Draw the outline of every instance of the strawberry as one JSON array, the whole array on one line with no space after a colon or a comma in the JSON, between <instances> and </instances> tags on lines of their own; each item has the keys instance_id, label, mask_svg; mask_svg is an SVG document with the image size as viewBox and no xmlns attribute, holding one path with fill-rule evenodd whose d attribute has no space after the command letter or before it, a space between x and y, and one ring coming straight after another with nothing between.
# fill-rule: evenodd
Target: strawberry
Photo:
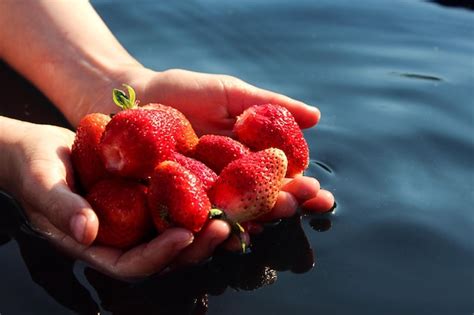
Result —
<instances>
[{"instance_id":1,"label":"strawberry","mask_svg":"<svg viewBox=\"0 0 474 315\"><path fill-rule=\"evenodd\" d=\"M176 151L186 154L191 152L197 143L198 139L190 123L182 113L175 109L166 105L151 103L138 109L138 103L135 99L136 95L132 87L124 84L128 91L128 96L123 90L113 89L113 98L115 103L124 110L114 116L104 133L100 146L101 156L107 169L111 172L121 176L142 179L149 177L153 171L154 167L164 160L172 159L172 154Z\"/></svg>"},{"instance_id":2,"label":"strawberry","mask_svg":"<svg viewBox=\"0 0 474 315\"><path fill-rule=\"evenodd\" d=\"M138 109L128 109L115 114L105 129L100 145L100 150L101 156L107 170L113 173L121 176L142 179L150 176L153 171L154 167L163 161L171 158L174 151L176 142L172 134L173 126L168 116L159 111Z\"/></svg>"},{"instance_id":3,"label":"strawberry","mask_svg":"<svg viewBox=\"0 0 474 315\"><path fill-rule=\"evenodd\" d=\"M118 248L129 248L139 243L150 231L152 227L152 222L146 201L146 187L137 183L120 179L104 179L93 186L86 198L98 216L99 222L99 231L96 239L97 243Z\"/></svg>"},{"instance_id":4,"label":"strawberry","mask_svg":"<svg viewBox=\"0 0 474 315\"><path fill-rule=\"evenodd\" d=\"M193 232L199 232L208 219L211 204L200 180L189 170L175 161L166 161L159 164L155 169L150 181L148 197L148 203L156 228L160 232L172 226L177 226L185 228Z\"/></svg>"},{"instance_id":5,"label":"strawberry","mask_svg":"<svg viewBox=\"0 0 474 315\"><path fill-rule=\"evenodd\" d=\"M205 135L200 138L193 154L193 157L204 163L218 174L222 171L223 168L233 161L249 153L250 151L245 145L229 137L217 135Z\"/></svg>"},{"instance_id":6,"label":"strawberry","mask_svg":"<svg viewBox=\"0 0 474 315\"><path fill-rule=\"evenodd\" d=\"M217 180L209 192L209 198L214 206L225 212L226 216L230 221L237 222L243 222L252 220L268 212L273 208L284 179L287 168L287 160L284 152L276 148L272 148L246 155L239 159L232 162L223 169Z\"/></svg>"},{"instance_id":7,"label":"strawberry","mask_svg":"<svg viewBox=\"0 0 474 315\"><path fill-rule=\"evenodd\" d=\"M262 105L255 105L245 110L237 119L233 130L239 140L253 150L261 150L272 147L278 148L284 151L288 160L288 165L287 176L292 177L302 173L308 167L309 161L309 151L308 146L303 134L291 113L285 108L279 105L266 104Z\"/></svg>"},{"instance_id":8,"label":"strawberry","mask_svg":"<svg viewBox=\"0 0 474 315\"><path fill-rule=\"evenodd\" d=\"M81 120L77 128L75 139L71 151L71 159L76 176L78 176L80 184L85 191L87 191L99 180L107 177L108 173L105 168L101 160L99 153L99 143L106 126L110 120L110 117L106 115L98 113L94 113L86 116Z\"/></svg>"},{"instance_id":9,"label":"strawberry","mask_svg":"<svg viewBox=\"0 0 474 315\"><path fill-rule=\"evenodd\" d=\"M174 160L186 168L198 178L201 182L205 191L209 190L217 179L217 174L203 163L199 161L176 152L174 155Z\"/></svg>"},{"instance_id":10,"label":"strawberry","mask_svg":"<svg viewBox=\"0 0 474 315\"><path fill-rule=\"evenodd\" d=\"M173 127L173 135L176 141L176 150L183 154L188 154L194 150L194 148L198 142L198 138L192 126L186 117L181 112L176 109L172 107L161 104L153 103L145 105L140 108L159 111L167 114L170 120Z\"/></svg>"}]
</instances>

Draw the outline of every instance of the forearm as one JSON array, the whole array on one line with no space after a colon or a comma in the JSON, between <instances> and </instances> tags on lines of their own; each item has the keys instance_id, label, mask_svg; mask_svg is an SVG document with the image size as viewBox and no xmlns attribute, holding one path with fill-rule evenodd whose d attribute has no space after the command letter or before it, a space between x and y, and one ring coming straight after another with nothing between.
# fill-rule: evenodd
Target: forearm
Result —
<instances>
[{"instance_id":1,"label":"forearm","mask_svg":"<svg viewBox=\"0 0 474 315\"><path fill-rule=\"evenodd\" d=\"M139 66L138 62L122 47L89 3L84 0L65 1L57 0L1 0L0 5L0 57L10 64L19 72L31 81L56 105L73 125L77 124L79 119L93 108L97 92L111 89L121 83L121 72L124 68Z\"/></svg>"}]
</instances>

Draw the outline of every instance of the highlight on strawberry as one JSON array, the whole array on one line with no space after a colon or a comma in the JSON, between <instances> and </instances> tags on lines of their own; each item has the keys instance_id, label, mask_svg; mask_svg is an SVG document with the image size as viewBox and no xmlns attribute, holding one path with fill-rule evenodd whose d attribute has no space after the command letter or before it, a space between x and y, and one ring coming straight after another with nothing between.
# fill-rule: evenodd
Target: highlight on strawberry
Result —
<instances>
[{"instance_id":1,"label":"highlight on strawberry","mask_svg":"<svg viewBox=\"0 0 474 315\"><path fill-rule=\"evenodd\" d=\"M218 174L231 162L250 153L250 150L243 144L238 141L226 136L208 134L201 136L195 148L193 155L196 159L201 161L207 165Z\"/></svg>"},{"instance_id":2,"label":"highlight on strawberry","mask_svg":"<svg viewBox=\"0 0 474 315\"><path fill-rule=\"evenodd\" d=\"M250 107L239 116L234 126L234 132L238 140L249 147L253 150L261 150L273 147L283 150L287 157L288 163L287 177L293 177L297 175L302 174L309 164L309 152L308 145L304 137L302 132L292 114L285 108L281 106L272 104L264 104Z\"/></svg>"},{"instance_id":3,"label":"highlight on strawberry","mask_svg":"<svg viewBox=\"0 0 474 315\"><path fill-rule=\"evenodd\" d=\"M146 194L147 188L143 185L136 182L120 179L104 179L93 186L86 197L96 213L100 223L96 242L103 245L107 245L119 248L128 248L138 244L151 232L152 228L150 214L146 202Z\"/></svg>"},{"instance_id":4,"label":"highlight on strawberry","mask_svg":"<svg viewBox=\"0 0 474 315\"><path fill-rule=\"evenodd\" d=\"M246 249L246 241L243 226L252 226L253 221L270 212L275 205L285 178L301 174L307 168L309 160L308 146L299 127L290 112L281 106L269 104L251 106L237 118L233 131L236 139L219 135L204 135L198 138L189 120L176 109L162 104L152 103L139 106L134 89L124 84L127 92L117 89L113 90L113 100L122 110L110 116L98 113L86 115L79 124L71 153L71 159L81 191L98 215L99 221L98 244L122 248L130 248L171 227L181 227L198 234L209 220L216 218L226 220L240 239L242 250Z\"/></svg>"},{"instance_id":5,"label":"highlight on strawberry","mask_svg":"<svg viewBox=\"0 0 474 315\"><path fill-rule=\"evenodd\" d=\"M282 150L274 148L270 148L265 150L249 154L232 162L223 169L209 193L211 201L215 206L223 211L231 222L246 222L255 219L271 210L275 204L287 170L287 158Z\"/></svg>"},{"instance_id":6,"label":"highlight on strawberry","mask_svg":"<svg viewBox=\"0 0 474 315\"><path fill-rule=\"evenodd\" d=\"M195 233L200 231L208 219L211 208L211 204L201 181L188 169L176 162L172 161L166 161L159 164L155 169L150 182L150 187L148 195L148 205L152 215L156 228L161 232L170 227L175 226L183 227Z\"/></svg>"},{"instance_id":7,"label":"highlight on strawberry","mask_svg":"<svg viewBox=\"0 0 474 315\"><path fill-rule=\"evenodd\" d=\"M93 113L85 116L78 125L74 141L71 152L71 159L74 166L76 175L79 177L79 183L82 189L88 190L97 182L110 176L101 160L99 149L101 138L106 126L110 122L110 117L104 114L98 113Z\"/></svg>"}]
</instances>

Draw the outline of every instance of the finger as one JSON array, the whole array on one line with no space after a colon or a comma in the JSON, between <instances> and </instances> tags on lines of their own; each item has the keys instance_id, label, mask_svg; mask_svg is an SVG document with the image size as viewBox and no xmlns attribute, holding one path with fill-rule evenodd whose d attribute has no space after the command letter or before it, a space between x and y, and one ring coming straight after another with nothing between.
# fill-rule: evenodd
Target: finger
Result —
<instances>
[{"instance_id":1,"label":"finger","mask_svg":"<svg viewBox=\"0 0 474 315\"><path fill-rule=\"evenodd\" d=\"M178 228L169 229L148 243L143 244L125 252L122 250L104 246L94 246L88 247L78 243L70 236L63 233L50 224L48 220L40 213L33 213L34 220L40 232L56 246L73 257L78 258L83 260L94 268L112 277L127 280L137 278L145 277L165 269L178 254L193 241L193 234L187 230Z\"/></svg>"},{"instance_id":2,"label":"finger","mask_svg":"<svg viewBox=\"0 0 474 315\"><path fill-rule=\"evenodd\" d=\"M241 114L245 109L253 105L269 103L276 104L283 106L289 110L292 113L300 128L308 128L313 126L319 122L321 114L318 108L314 107L280 94L255 87L242 81L233 84L224 79L223 82L226 87L229 103L232 115L236 116Z\"/></svg>"},{"instance_id":3,"label":"finger","mask_svg":"<svg viewBox=\"0 0 474 315\"><path fill-rule=\"evenodd\" d=\"M320 185L319 181L312 177L304 176L298 176L288 181L288 182L282 186L282 190L292 194L300 204L312 198L316 197L320 189Z\"/></svg>"},{"instance_id":4,"label":"finger","mask_svg":"<svg viewBox=\"0 0 474 315\"><path fill-rule=\"evenodd\" d=\"M186 265L195 264L205 260L212 255L216 247L227 239L230 233L230 227L226 222L219 220L211 220L196 237L194 242L180 254L176 261L176 265Z\"/></svg>"},{"instance_id":5,"label":"finger","mask_svg":"<svg viewBox=\"0 0 474 315\"><path fill-rule=\"evenodd\" d=\"M81 256L88 246L77 242L72 236L66 234L54 226L44 214L40 212L32 211L29 215L29 220L32 225L31 228L39 234L50 241L53 245L57 247L64 252L74 258Z\"/></svg>"},{"instance_id":6,"label":"finger","mask_svg":"<svg viewBox=\"0 0 474 315\"><path fill-rule=\"evenodd\" d=\"M331 192L321 189L316 197L310 199L303 203L301 207L304 211L318 213L322 213L330 211L333 208L335 201L334 197Z\"/></svg>"},{"instance_id":7,"label":"finger","mask_svg":"<svg viewBox=\"0 0 474 315\"><path fill-rule=\"evenodd\" d=\"M117 278L131 279L136 278L145 277L163 270L174 260L181 251L192 243L194 238L192 233L187 230L179 228L174 228L167 230L157 237L148 243L137 246L126 252L108 247L98 246L91 247L85 250L81 256L86 261L96 268L105 273Z\"/></svg>"},{"instance_id":8,"label":"finger","mask_svg":"<svg viewBox=\"0 0 474 315\"><path fill-rule=\"evenodd\" d=\"M290 193L284 191L280 191L276 202L272 210L268 213L264 215L259 217L257 220L261 222L277 220L278 219L290 217L295 213L298 206L298 202L294 196Z\"/></svg>"},{"instance_id":9,"label":"finger","mask_svg":"<svg viewBox=\"0 0 474 315\"><path fill-rule=\"evenodd\" d=\"M98 229L98 218L87 201L80 196L72 192L65 182L49 183L50 179L44 179L38 183L35 188L36 190L29 202L31 208L35 211L41 212L55 227L67 234L73 236L76 241L86 245L90 245L95 240Z\"/></svg>"}]
</instances>

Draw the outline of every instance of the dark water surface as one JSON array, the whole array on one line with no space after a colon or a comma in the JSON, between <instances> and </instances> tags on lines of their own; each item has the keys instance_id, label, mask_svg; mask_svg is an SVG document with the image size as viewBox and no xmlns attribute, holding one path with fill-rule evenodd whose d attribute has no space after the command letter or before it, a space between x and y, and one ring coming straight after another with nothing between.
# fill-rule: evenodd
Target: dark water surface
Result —
<instances>
[{"instance_id":1,"label":"dark water surface","mask_svg":"<svg viewBox=\"0 0 474 315\"><path fill-rule=\"evenodd\" d=\"M259 1L147 1L97 1L92 3L123 44L145 65L156 69L181 68L204 72L231 74L259 86L280 92L318 106L323 114L322 123L306 132L313 160L308 172L335 194L338 207L331 215L294 218L271 228L256 240L253 254L241 257L219 256L210 263L181 273L130 285L111 280L54 252L48 245L18 229L17 219L6 198L2 196L0 230L0 314L67 314L76 312L92 314L184 314L472 314L474 310L474 172L474 14L466 1ZM55 114L31 113L33 106L19 99L17 105L29 112L21 117L35 121L61 122ZM8 106L0 114L13 115ZM36 93L24 85L27 93Z\"/></svg>"}]
</instances>

